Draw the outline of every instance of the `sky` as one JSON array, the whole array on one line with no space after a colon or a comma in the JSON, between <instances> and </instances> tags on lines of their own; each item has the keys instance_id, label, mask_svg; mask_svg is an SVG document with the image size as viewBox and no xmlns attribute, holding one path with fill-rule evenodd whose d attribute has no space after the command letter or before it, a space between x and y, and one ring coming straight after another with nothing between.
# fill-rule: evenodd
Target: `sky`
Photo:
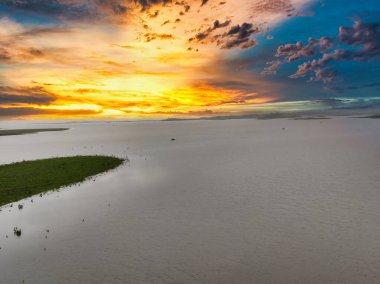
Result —
<instances>
[{"instance_id":1,"label":"sky","mask_svg":"<svg viewBox=\"0 0 380 284\"><path fill-rule=\"evenodd\" d=\"M378 111L380 103L380 7L377 0L187 0L180 1L154 0L0 0L0 119L54 119L58 118L119 119L157 119L177 117L184 118L267 113L279 113L339 110L362 111Z\"/></svg>"}]
</instances>

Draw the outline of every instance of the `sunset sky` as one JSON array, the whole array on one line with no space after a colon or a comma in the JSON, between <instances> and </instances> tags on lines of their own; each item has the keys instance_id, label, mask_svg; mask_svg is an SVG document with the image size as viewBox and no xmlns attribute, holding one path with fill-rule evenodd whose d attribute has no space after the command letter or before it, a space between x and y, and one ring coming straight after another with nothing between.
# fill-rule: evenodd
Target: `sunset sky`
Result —
<instances>
[{"instance_id":1,"label":"sunset sky","mask_svg":"<svg viewBox=\"0 0 380 284\"><path fill-rule=\"evenodd\" d=\"M152 119L172 117L193 117L246 114L258 112L284 112L338 109L378 109L380 104L380 7L377 0L335 0L331 1L297 0L198 0L191 1L143 0L0 0L0 119L29 118L81 118Z\"/></svg>"}]
</instances>

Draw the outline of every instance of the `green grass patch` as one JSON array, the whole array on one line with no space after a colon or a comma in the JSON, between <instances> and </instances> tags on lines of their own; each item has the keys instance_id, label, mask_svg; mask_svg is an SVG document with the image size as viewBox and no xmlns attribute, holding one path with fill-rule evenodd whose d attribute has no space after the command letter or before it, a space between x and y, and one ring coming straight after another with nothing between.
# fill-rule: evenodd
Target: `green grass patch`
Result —
<instances>
[{"instance_id":1,"label":"green grass patch","mask_svg":"<svg viewBox=\"0 0 380 284\"><path fill-rule=\"evenodd\" d=\"M40 132L59 131L69 130L67 129L69 128L43 128L41 129L4 129L0 130L0 136L20 135L37 133Z\"/></svg>"},{"instance_id":2,"label":"green grass patch","mask_svg":"<svg viewBox=\"0 0 380 284\"><path fill-rule=\"evenodd\" d=\"M3 165L0 165L0 206L10 203L44 192L80 182L91 176L113 169L122 164L124 160L116 157L102 156L75 156L73 157L64 157L44 159L40 160L26 161Z\"/></svg>"}]
</instances>

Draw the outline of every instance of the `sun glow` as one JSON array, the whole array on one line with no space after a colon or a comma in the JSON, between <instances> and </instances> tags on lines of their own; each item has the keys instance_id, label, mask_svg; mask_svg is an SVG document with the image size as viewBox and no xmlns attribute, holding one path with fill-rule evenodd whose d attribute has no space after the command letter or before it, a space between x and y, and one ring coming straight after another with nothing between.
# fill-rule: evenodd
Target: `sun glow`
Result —
<instances>
[{"instance_id":1,"label":"sun glow","mask_svg":"<svg viewBox=\"0 0 380 284\"><path fill-rule=\"evenodd\" d=\"M197 0L190 7L183 4L175 4L159 5L144 9L136 4L130 4L128 17L115 19L107 24L66 21L62 26L51 28L42 28L37 25L29 27L17 23L9 19L2 19L0 25L0 37L7 39L19 38L12 42L12 60L3 73L3 81L10 82L18 88L23 88L37 98L30 103L16 102L2 107L32 108L28 115L46 117L66 115L70 116L109 117L131 117L143 115L147 117L186 116L215 113L240 109L244 106L269 102L273 99L267 95L260 95L261 82L256 89L250 90L218 85L220 81L230 80L218 63L227 58L233 57L236 51L228 48L220 48L224 44L211 28L219 20L218 34L225 36L230 26L252 21L257 27L273 25L285 18L284 13L256 10L258 21L252 18L252 10L256 1L234 1L218 2L212 1L202 8ZM210 40L193 40L202 32L209 33ZM247 77L245 81L251 84L251 80Z\"/></svg>"}]
</instances>

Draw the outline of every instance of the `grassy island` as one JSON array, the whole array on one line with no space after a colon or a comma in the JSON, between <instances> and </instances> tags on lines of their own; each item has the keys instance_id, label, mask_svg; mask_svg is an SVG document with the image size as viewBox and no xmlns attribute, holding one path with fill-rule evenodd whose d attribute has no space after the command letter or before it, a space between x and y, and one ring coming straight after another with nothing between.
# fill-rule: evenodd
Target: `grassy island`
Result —
<instances>
[{"instance_id":1,"label":"grassy island","mask_svg":"<svg viewBox=\"0 0 380 284\"><path fill-rule=\"evenodd\" d=\"M4 165L0 165L0 206L13 202L44 192L83 181L89 177L115 168L122 164L124 160L116 157L102 156L75 156L73 157L62 157L20 162Z\"/></svg>"},{"instance_id":2,"label":"grassy island","mask_svg":"<svg viewBox=\"0 0 380 284\"><path fill-rule=\"evenodd\" d=\"M60 131L68 130L68 128L43 128L41 129L0 129L0 136L23 135L26 134L31 134L41 132Z\"/></svg>"}]
</instances>

